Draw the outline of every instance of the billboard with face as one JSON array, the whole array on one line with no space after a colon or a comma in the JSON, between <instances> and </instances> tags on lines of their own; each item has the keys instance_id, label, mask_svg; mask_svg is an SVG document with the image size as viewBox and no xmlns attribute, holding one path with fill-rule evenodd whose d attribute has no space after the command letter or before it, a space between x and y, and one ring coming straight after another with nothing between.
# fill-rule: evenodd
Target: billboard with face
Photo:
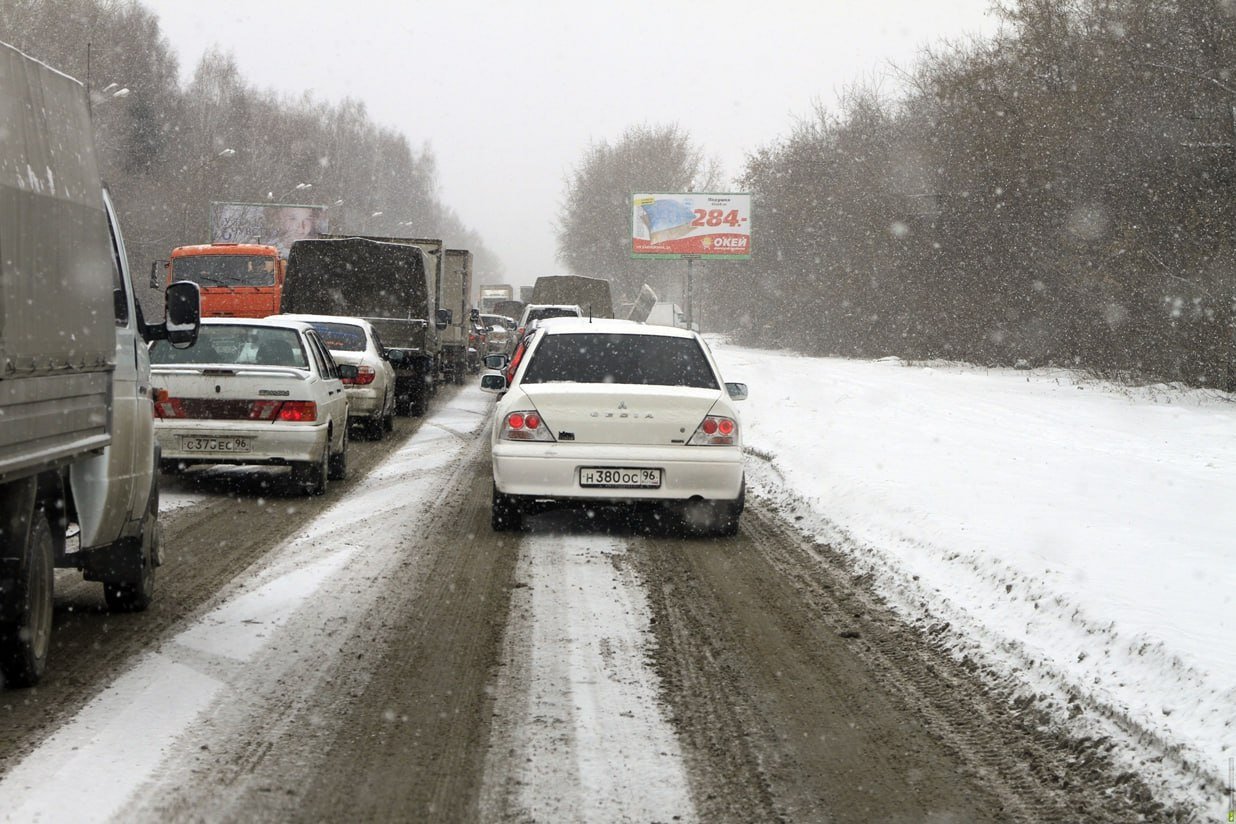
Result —
<instances>
[{"instance_id":1,"label":"billboard with face","mask_svg":"<svg viewBox=\"0 0 1236 824\"><path fill-rule=\"evenodd\" d=\"M286 257L293 241L317 238L329 233L329 226L325 207L308 205L233 203L211 203L211 243L257 243L273 245L279 249L281 256Z\"/></svg>"}]
</instances>

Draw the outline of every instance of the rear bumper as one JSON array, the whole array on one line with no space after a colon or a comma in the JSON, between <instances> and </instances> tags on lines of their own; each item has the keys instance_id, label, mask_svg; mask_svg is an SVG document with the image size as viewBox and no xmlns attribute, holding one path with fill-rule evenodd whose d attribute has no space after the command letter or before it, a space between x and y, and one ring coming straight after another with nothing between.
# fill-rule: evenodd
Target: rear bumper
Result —
<instances>
[{"instance_id":1,"label":"rear bumper","mask_svg":"<svg viewBox=\"0 0 1236 824\"><path fill-rule=\"evenodd\" d=\"M326 421L313 424L250 424L246 422L224 425L217 421L184 421L164 422L155 420L155 435L164 459L189 463L276 464L319 461L328 444L328 426ZM217 451L204 451L182 448L184 439L201 437L228 439L241 437L249 439L249 452Z\"/></svg>"},{"instance_id":2,"label":"rear bumper","mask_svg":"<svg viewBox=\"0 0 1236 824\"><path fill-rule=\"evenodd\" d=\"M371 417L381 412L385 391L375 387L356 387L350 386L345 389L349 404L349 417L355 419Z\"/></svg>"},{"instance_id":3,"label":"rear bumper","mask_svg":"<svg viewBox=\"0 0 1236 824\"><path fill-rule=\"evenodd\" d=\"M492 450L494 484L502 494L566 500L651 501L685 500L696 497L712 500L734 500L739 496L743 477L741 450L737 447L676 446L672 447L545 443L528 443L497 441ZM662 481L659 489L580 487L580 469L584 467L643 468L662 469Z\"/></svg>"}]
</instances>

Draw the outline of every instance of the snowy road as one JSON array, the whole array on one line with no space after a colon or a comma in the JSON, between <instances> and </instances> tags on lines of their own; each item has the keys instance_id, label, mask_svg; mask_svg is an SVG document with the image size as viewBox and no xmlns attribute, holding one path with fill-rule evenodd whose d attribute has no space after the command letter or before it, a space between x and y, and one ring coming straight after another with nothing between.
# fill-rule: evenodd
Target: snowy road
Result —
<instances>
[{"instance_id":1,"label":"snowy road","mask_svg":"<svg viewBox=\"0 0 1236 824\"><path fill-rule=\"evenodd\" d=\"M739 536L724 540L688 539L657 523L610 513L551 512L531 517L523 535L496 535L489 530L488 398L471 386L439 398L424 420L401 420L396 439L375 445L354 440L353 477L316 501L284 494L263 474L228 473L170 485L169 552L156 609L140 616L107 616L90 584L68 583L59 593L52 677L37 690L0 692L0 817L4 820L306 820L592 821L911 820L999 821L1160 819L1182 800L1205 805L1193 773L1168 759L1173 778L1131 767L1128 747L1102 731L1113 725L1104 691L1076 692L1073 721L1026 692L1077 683L1014 669L1026 647L1002 648L1009 626L996 608L990 621L970 601L1004 585L979 573L1013 562L946 534L938 523L959 517L903 475L935 473L937 498L957 494L940 462L954 451L973 456L992 444L963 437L975 416L1043 413L1013 386L968 375L969 394L952 387L935 396L949 409L920 424L940 435L910 447L914 410L931 409L929 387L952 373L923 375L893 365L819 361L719 347L728 377L751 384L752 499ZM1078 589L1042 592L1038 632L1065 632ZM1118 394L1089 408L1087 454L1127 455L1101 439L1103 403L1131 405ZM1149 759L1192 727L1158 727L1140 744ZM807 418L815 413L823 436L807 442L777 422ZM1016 585L1049 586L1024 567ZM950 560L971 571L949 587ZM989 538L994 525L978 518L973 527Z\"/></svg>"}]
</instances>

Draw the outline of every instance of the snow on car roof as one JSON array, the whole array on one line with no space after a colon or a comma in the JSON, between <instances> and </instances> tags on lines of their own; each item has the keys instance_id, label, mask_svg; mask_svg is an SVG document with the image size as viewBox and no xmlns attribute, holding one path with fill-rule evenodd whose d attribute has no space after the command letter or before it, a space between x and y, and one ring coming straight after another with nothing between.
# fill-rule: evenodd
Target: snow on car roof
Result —
<instances>
[{"instance_id":1,"label":"snow on car roof","mask_svg":"<svg viewBox=\"0 0 1236 824\"><path fill-rule=\"evenodd\" d=\"M667 326L649 325L623 319L614 319L565 317L547 319L539 322L538 329L543 330L545 334L570 334L589 333L612 334L634 334L686 338L695 336L694 332Z\"/></svg>"},{"instance_id":2,"label":"snow on car roof","mask_svg":"<svg viewBox=\"0 0 1236 824\"><path fill-rule=\"evenodd\" d=\"M272 320L287 320L309 322L323 322L344 323L363 326L370 326L370 322L363 318L355 316L342 316L318 314L298 314L290 313L269 316L265 319Z\"/></svg>"},{"instance_id":3,"label":"snow on car roof","mask_svg":"<svg viewBox=\"0 0 1236 824\"><path fill-rule=\"evenodd\" d=\"M311 325L305 321L288 318L269 317L265 318L221 317L206 317L201 319L201 325L222 325L255 326L281 328L294 328L302 331L312 329Z\"/></svg>"}]
</instances>

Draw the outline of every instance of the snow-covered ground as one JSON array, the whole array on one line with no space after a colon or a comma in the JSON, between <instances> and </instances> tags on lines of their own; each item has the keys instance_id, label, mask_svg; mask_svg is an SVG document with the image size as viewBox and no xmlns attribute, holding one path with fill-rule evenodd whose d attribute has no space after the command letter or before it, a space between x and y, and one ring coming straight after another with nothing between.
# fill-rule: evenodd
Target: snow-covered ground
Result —
<instances>
[{"instance_id":1,"label":"snow-covered ground","mask_svg":"<svg viewBox=\"0 0 1236 824\"><path fill-rule=\"evenodd\" d=\"M1130 767L1194 800L1227 810L1221 794L1236 741L1236 408L1219 393L1166 387L1126 388L1065 373L816 358L735 347L718 341L712 345L728 380L746 381L752 391L744 409L751 490L780 502L805 531L850 553L862 569L875 573L880 591L913 620L938 632L943 643L989 667L989 675L1074 718L1079 733L1114 736Z\"/></svg>"}]
</instances>

